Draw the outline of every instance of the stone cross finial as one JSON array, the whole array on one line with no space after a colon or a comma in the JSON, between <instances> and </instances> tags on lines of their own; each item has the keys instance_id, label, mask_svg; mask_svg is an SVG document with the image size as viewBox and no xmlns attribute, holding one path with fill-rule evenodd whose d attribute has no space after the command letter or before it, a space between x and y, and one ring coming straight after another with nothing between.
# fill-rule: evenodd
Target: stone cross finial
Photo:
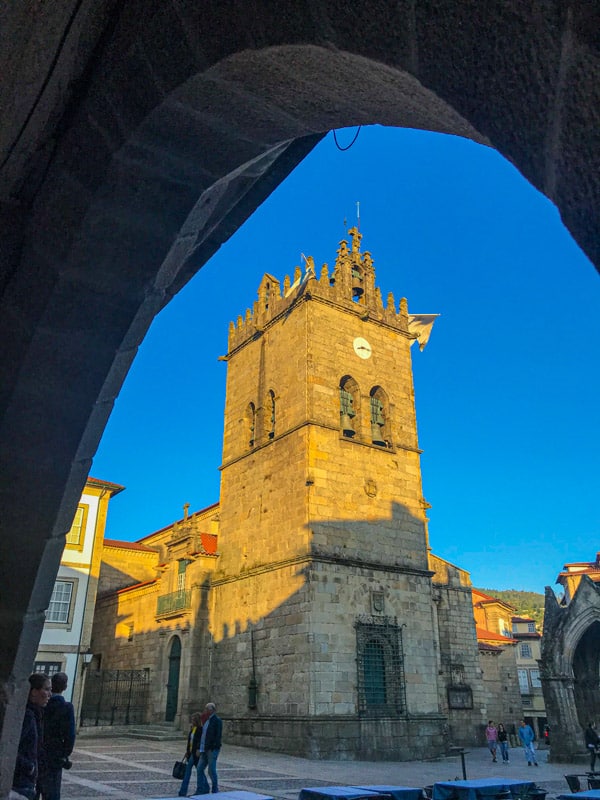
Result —
<instances>
[{"instance_id":1,"label":"stone cross finial","mask_svg":"<svg viewBox=\"0 0 600 800\"><path fill-rule=\"evenodd\" d=\"M356 226L353 226L348 232L352 239L352 253L360 253L360 243L362 238L362 234L361 234Z\"/></svg>"}]
</instances>

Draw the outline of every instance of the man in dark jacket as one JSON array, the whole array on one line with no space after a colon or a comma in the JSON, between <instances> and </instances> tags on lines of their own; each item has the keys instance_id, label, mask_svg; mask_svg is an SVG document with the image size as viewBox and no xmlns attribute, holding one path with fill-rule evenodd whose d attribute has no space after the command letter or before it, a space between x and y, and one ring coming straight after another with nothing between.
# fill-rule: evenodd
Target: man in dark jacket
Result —
<instances>
[{"instance_id":1,"label":"man in dark jacket","mask_svg":"<svg viewBox=\"0 0 600 800\"><path fill-rule=\"evenodd\" d=\"M36 793L36 784L38 776L38 763L41 755L42 733L42 718L43 710L49 700L51 693L51 684L50 679L47 675L40 673L34 673L28 677L30 689L20 737L12 787L14 791L30 800L34 800Z\"/></svg>"},{"instance_id":2,"label":"man in dark jacket","mask_svg":"<svg viewBox=\"0 0 600 800\"><path fill-rule=\"evenodd\" d=\"M595 725L593 722L589 722L584 734L586 747L590 756L590 768L591 772L595 772L595 765L598 747L600 746L600 738L595 729Z\"/></svg>"},{"instance_id":3,"label":"man in dark jacket","mask_svg":"<svg viewBox=\"0 0 600 800\"><path fill-rule=\"evenodd\" d=\"M205 709L209 716L203 726L199 750L199 762L197 768L199 794L214 793L218 793L218 778L216 768L216 762L221 748L222 730L222 721L216 714L216 707L214 703L207 703ZM205 774L206 767L213 787L210 787Z\"/></svg>"},{"instance_id":4,"label":"man in dark jacket","mask_svg":"<svg viewBox=\"0 0 600 800\"><path fill-rule=\"evenodd\" d=\"M52 675L52 689L53 693L46 707L44 714L44 735L38 784L43 800L60 800L62 773L63 768L70 768L69 757L72 753L75 741L75 722L73 705L65 700L62 694L66 689L68 684L68 676L61 671Z\"/></svg>"}]
</instances>

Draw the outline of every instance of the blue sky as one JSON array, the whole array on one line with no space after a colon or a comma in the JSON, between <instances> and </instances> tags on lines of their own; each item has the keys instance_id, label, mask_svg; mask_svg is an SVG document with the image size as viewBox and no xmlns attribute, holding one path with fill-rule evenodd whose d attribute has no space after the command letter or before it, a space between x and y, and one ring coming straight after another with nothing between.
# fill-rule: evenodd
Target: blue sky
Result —
<instances>
[{"instance_id":1,"label":"blue sky","mask_svg":"<svg viewBox=\"0 0 600 800\"><path fill-rule=\"evenodd\" d=\"M301 252L331 265L347 219L348 227L356 221L356 201L360 201L362 249L371 251L382 296L407 297L411 313L441 313L424 353L412 348L424 494L431 505L430 540L434 552L468 570L476 587L544 591L567 561L593 560L599 543L598 469L600 372L598 368L600 282L597 273L564 228L555 207L495 151L456 137L375 126L363 129L350 150L339 152L330 133L154 321L120 394L91 470L94 476L127 486L111 503L106 536L133 541L181 517L185 501L195 510L218 501L226 364L216 359L226 353L228 324L253 303L262 273L270 272L281 280L301 263ZM355 130L338 131L340 145L351 142Z\"/></svg>"}]
</instances>

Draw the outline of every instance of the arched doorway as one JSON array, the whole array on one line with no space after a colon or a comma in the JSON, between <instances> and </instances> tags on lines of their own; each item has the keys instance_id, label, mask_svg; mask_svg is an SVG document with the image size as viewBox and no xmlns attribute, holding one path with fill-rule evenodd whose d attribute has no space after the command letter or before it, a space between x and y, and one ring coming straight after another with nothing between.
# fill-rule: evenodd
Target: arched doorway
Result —
<instances>
[{"instance_id":1,"label":"arched doorway","mask_svg":"<svg viewBox=\"0 0 600 800\"><path fill-rule=\"evenodd\" d=\"M600 621L595 621L585 632L581 637L575 649L573 660L574 694L578 717L581 726L585 727L590 719L594 721L599 718L600 706Z\"/></svg>"},{"instance_id":2,"label":"arched doorway","mask_svg":"<svg viewBox=\"0 0 600 800\"><path fill-rule=\"evenodd\" d=\"M177 636L172 639L170 647L168 661L167 695L165 713L165 721L169 722L173 722L177 712L181 654L181 640Z\"/></svg>"}]
</instances>

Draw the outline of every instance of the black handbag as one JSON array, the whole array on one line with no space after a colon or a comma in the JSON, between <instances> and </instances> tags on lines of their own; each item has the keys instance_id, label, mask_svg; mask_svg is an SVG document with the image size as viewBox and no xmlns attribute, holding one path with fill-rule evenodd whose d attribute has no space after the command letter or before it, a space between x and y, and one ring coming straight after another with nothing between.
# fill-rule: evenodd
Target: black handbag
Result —
<instances>
[{"instance_id":1,"label":"black handbag","mask_svg":"<svg viewBox=\"0 0 600 800\"><path fill-rule=\"evenodd\" d=\"M185 774L186 767L186 763L187 759L183 761L176 761L173 767L172 774L173 778L178 780L182 780Z\"/></svg>"}]
</instances>

